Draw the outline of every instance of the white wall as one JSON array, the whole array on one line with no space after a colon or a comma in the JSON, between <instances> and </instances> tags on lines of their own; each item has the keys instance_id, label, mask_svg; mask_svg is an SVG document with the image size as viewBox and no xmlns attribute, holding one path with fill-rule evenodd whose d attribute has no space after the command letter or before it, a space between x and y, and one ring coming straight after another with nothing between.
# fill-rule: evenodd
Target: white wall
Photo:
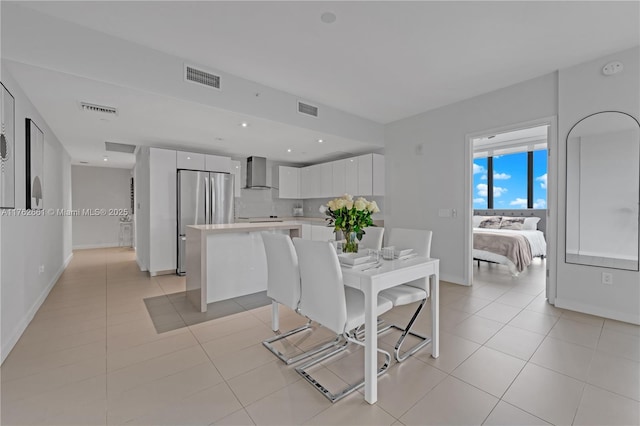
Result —
<instances>
[{"instance_id":1,"label":"white wall","mask_svg":"<svg viewBox=\"0 0 640 426\"><path fill-rule=\"evenodd\" d=\"M0 223L2 239L1 260L1 347L0 359L4 360L31 320L71 258L71 223L70 218L53 214L47 214L43 216L5 216ZM71 169L69 156L46 123L7 70L2 67L2 81L15 98L15 109L16 139L15 143L16 189L16 211L4 211L17 213L25 207L25 118L32 118L44 133L44 171L43 200L45 208L62 209L71 209ZM44 268L44 272L39 272L40 267Z\"/></svg>"},{"instance_id":2,"label":"white wall","mask_svg":"<svg viewBox=\"0 0 640 426\"><path fill-rule=\"evenodd\" d=\"M73 249L119 246L120 210L130 211L130 186L131 170L118 168L82 166L73 165L72 170L72 205L74 210L93 209L107 209L107 215L94 216L82 215L72 217L73 229ZM117 215L110 215L109 211L114 210Z\"/></svg>"},{"instance_id":3,"label":"white wall","mask_svg":"<svg viewBox=\"0 0 640 426\"><path fill-rule=\"evenodd\" d=\"M566 138L569 131L574 124L588 115L602 111L619 111L627 113L639 120L640 114L640 48L636 47L589 62L559 71L559 159L560 169L558 187L559 202L558 221L558 241L557 306L579 311L640 324L640 273L636 271L628 271L570 264L564 263L565 243L565 186ZM601 71L604 65L613 60L621 61L624 65L624 72L608 77L603 75ZM613 273L613 285L607 287L601 283L603 271Z\"/></svg>"},{"instance_id":4,"label":"white wall","mask_svg":"<svg viewBox=\"0 0 640 426\"><path fill-rule=\"evenodd\" d=\"M465 234L470 231L465 220L465 180L466 170L465 153L466 135L538 119L555 116L557 112L557 75L554 73L392 123L385 127L386 188L385 207L385 226L399 226L433 230L432 255L440 259L441 278L454 283L466 284L464 254L466 249ZM457 209L457 217L438 218L438 209ZM417 154L419 145L423 145L422 154Z\"/></svg>"}]
</instances>

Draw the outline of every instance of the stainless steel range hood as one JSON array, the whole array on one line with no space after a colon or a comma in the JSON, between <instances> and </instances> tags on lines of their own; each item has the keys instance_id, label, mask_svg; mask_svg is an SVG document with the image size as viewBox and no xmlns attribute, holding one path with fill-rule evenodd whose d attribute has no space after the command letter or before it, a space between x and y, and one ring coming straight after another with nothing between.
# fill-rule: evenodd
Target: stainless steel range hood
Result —
<instances>
[{"instance_id":1,"label":"stainless steel range hood","mask_svg":"<svg viewBox=\"0 0 640 426\"><path fill-rule=\"evenodd\" d=\"M266 158L262 157L252 156L247 158L247 162L246 189L271 189L271 187L267 185L267 173Z\"/></svg>"}]
</instances>

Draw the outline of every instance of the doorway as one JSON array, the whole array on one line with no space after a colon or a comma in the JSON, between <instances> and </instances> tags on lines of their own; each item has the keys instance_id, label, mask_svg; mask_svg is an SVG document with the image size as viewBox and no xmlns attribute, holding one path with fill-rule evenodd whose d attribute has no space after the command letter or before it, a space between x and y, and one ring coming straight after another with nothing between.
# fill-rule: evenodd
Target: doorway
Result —
<instances>
[{"instance_id":1,"label":"doorway","mask_svg":"<svg viewBox=\"0 0 640 426\"><path fill-rule=\"evenodd\" d=\"M529 283L535 281L544 288L547 299L552 303L555 299L555 248L556 224L554 220L557 211L555 181L557 167L556 118L552 117L479 132L467 135L466 145L467 169L465 214L467 219L467 231L465 235L467 251L465 259L467 284L471 286L475 280L490 281L519 280ZM498 254L497 246L505 243L513 238L513 244L530 247L532 259L530 263L513 253ZM474 250L474 228L476 232L476 247ZM507 234L501 237L494 234Z\"/></svg>"}]
</instances>

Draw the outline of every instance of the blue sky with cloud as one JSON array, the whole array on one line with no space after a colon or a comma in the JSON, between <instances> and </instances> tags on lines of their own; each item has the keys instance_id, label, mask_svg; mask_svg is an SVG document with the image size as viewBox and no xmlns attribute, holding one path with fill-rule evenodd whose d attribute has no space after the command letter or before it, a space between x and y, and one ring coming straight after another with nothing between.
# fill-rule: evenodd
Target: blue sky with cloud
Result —
<instances>
[{"instance_id":1,"label":"blue sky with cloud","mask_svg":"<svg viewBox=\"0 0 640 426\"><path fill-rule=\"evenodd\" d=\"M527 208L527 152L508 154L509 155L494 156L493 163L493 183L494 209L514 209ZM547 191L547 150L534 151L534 208L546 209ZM477 209L487 209L487 158L476 158L473 163L474 183L473 206Z\"/></svg>"}]
</instances>

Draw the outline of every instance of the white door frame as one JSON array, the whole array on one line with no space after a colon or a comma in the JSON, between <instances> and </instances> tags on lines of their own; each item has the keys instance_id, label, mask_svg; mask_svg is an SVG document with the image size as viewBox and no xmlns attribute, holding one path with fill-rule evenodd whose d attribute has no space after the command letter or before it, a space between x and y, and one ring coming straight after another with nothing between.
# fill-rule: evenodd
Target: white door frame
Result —
<instances>
[{"instance_id":1,"label":"white door frame","mask_svg":"<svg viewBox=\"0 0 640 426\"><path fill-rule=\"evenodd\" d=\"M548 161L547 170L547 210L546 237L547 241L546 280L546 296L550 303L554 303L556 295L557 257L557 225L558 203L557 197L558 167L557 116L551 116L534 120L471 133L465 136L465 204L464 217L466 230L464 240L466 249L463 258L465 263L464 274L465 285L472 285L473 277L472 244L473 180L473 139L490 135L546 125L548 126L547 137Z\"/></svg>"}]
</instances>

